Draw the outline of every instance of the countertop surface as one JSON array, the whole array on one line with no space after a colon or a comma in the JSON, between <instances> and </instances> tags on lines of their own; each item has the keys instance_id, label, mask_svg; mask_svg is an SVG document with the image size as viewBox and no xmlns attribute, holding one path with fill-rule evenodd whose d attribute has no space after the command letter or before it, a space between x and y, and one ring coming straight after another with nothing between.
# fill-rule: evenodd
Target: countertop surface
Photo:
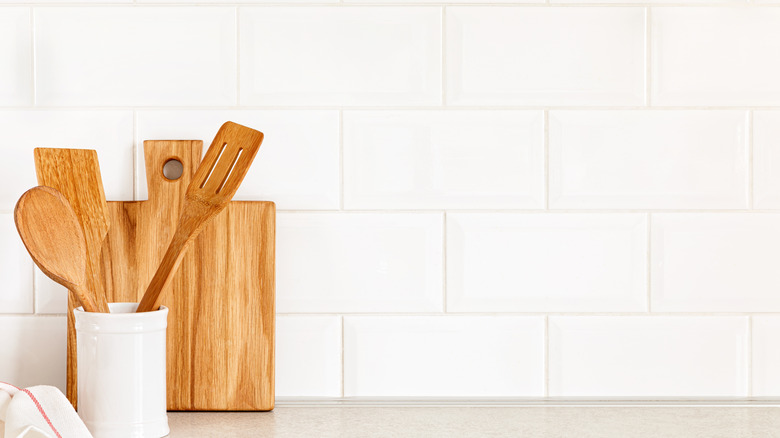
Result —
<instances>
[{"instance_id":1,"label":"countertop surface","mask_svg":"<svg viewBox=\"0 0 780 438\"><path fill-rule=\"evenodd\" d=\"M169 412L170 437L318 437L322 438L383 437L451 437L594 438L598 437L611 438L699 438L780 437L780 407L766 406L742 406L732 407L710 406L572 406L551 407L547 406L478 406L474 407L446 406L279 406L272 412L209 412L197 413Z\"/></svg>"}]
</instances>

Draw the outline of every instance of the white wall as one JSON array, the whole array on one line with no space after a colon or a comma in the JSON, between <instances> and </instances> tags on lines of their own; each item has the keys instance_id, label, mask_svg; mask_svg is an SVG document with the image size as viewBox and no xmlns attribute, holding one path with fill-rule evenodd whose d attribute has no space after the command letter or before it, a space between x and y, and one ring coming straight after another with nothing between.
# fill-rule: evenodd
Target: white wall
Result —
<instances>
[{"instance_id":1,"label":"white wall","mask_svg":"<svg viewBox=\"0 0 780 438\"><path fill-rule=\"evenodd\" d=\"M278 204L278 397L725 397L780 396L780 110L780 11L776 1L616 0L595 4L574 0L545 2L370 0L279 3L181 0L39 2L0 0L0 369L0 379L24 386L43 383L65 386L65 293L34 270L15 233L10 214L19 195L34 184L33 146L96 147L109 200L146 199L142 140L170 138L210 139L225 119L264 130L267 138L237 199L271 199Z\"/></svg>"}]
</instances>

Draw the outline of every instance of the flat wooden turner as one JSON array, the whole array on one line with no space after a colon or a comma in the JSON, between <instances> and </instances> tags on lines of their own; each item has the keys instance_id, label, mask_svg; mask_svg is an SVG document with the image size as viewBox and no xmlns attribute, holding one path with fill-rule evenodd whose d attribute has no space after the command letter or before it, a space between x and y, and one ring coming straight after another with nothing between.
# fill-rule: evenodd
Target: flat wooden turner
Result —
<instances>
[{"instance_id":1,"label":"flat wooden turner","mask_svg":"<svg viewBox=\"0 0 780 438\"><path fill-rule=\"evenodd\" d=\"M109 312L102 282L99 277L101 248L109 228L109 212L107 207L96 150L73 149L36 148L34 154L37 177L39 185L51 187L60 192L68 201L77 216L85 238L86 248L86 289L92 291L97 312ZM68 342L68 376L67 395L76 407L76 351L69 351L76 346L73 309L81 305L71 291L68 302L68 336L74 338Z\"/></svg>"}]
</instances>

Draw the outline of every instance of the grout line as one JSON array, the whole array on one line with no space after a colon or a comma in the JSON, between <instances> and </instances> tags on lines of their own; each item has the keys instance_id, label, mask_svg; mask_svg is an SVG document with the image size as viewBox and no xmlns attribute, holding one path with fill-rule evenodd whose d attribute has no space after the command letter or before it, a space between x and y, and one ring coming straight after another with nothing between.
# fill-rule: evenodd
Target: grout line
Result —
<instances>
[{"instance_id":1,"label":"grout line","mask_svg":"<svg viewBox=\"0 0 780 438\"><path fill-rule=\"evenodd\" d=\"M345 347L345 324L344 317L342 314L341 319L341 397L345 397L345 351L344 353Z\"/></svg>"},{"instance_id":2,"label":"grout line","mask_svg":"<svg viewBox=\"0 0 780 438\"><path fill-rule=\"evenodd\" d=\"M544 170L544 210L550 210L549 203L550 184L549 177L549 110L543 110L543 126Z\"/></svg>"},{"instance_id":3,"label":"grout line","mask_svg":"<svg viewBox=\"0 0 780 438\"><path fill-rule=\"evenodd\" d=\"M132 157L133 175L133 200L138 200L139 184L139 180L138 175L139 173L137 156L138 152L138 144L137 146L138 137L137 112L133 110L133 130L132 151L133 159Z\"/></svg>"},{"instance_id":4,"label":"grout line","mask_svg":"<svg viewBox=\"0 0 780 438\"><path fill-rule=\"evenodd\" d=\"M652 238L651 240L652 232L652 214L647 212L646 247L646 284L647 306L647 313L652 313L652 306L651 308L652 300L652 271L651 267L652 261Z\"/></svg>"},{"instance_id":5,"label":"grout line","mask_svg":"<svg viewBox=\"0 0 780 438\"><path fill-rule=\"evenodd\" d=\"M645 64L646 62L645 71L645 100L646 106L650 107L652 104L651 98L652 84L651 78L652 70L652 39L651 29L652 23L651 18L652 8L647 7L645 16Z\"/></svg>"},{"instance_id":6,"label":"grout line","mask_svg":"<svg viewBox=\"0 0 780 438\"><path fill-rule=\"evenodd\" d=\"M398 407L512 407L535 408L566 407L615 407L620 408L633 407L652 408L663 407L686 408L728 408L732 407L749 408L773 408L780 407L780 400L776 397L763 397L759 399L747 400L743 397L654 397L650 396L622 397L564 397L556 396L551 398L533 397L505 397L501 398L477 397L349 397L339 398L311 397L277 397L275 405L288 407L345 406Z\"/></svg>"},{"instance_id":7,"label":"grout line","mask_svg":"<svg viewBox=\"0 0 780 438\"><path fill-rule=\"evenodd\" d=\"M441 31L440 35L441 39L441 95L441 102L442 106L447 106L447 95L446 91L448 78L446 73L447 69L447 63L446 52L447 48L446 43L447 38L446 17L446 12L447 8L445 5L441 10Z\"/></svg>"},{"instance_id":8,"label":"grout line","mask_svg":"<svg viewBox=\"0 0 780 438\"><path fill-rule=\"evenodd\" d=\"M344 153L343 130L344 132L343 123L343 119L344 117L343 110L339 110L338 117L339 129L339 211L344 211Z\"/></svg>"},{"instance_id":9,"label":"grout line","mask_svg":"<svg viewBox=\"0 0 780 438\"><path fill-rule=\"evenodd\" d=\"M35 8L29 8L30 18L31 56L31 73L32 77L31 80L32 104L34 107L37 103L37 76L36 53L35 47L36 43L36 39L35 22L34 18L35 16Z\"/></svg>"},{"instance_id":10,"label":"grout line","mask_svg":"<svg viewBox=\"0 0 780 438\"><path fill-rule=\"evenodd\" d=\"M656 111L660 112L679 111L710 111L714 112L758 110L763 111L780 111L780 105L776 106L698 106L694 105L680 106L641 106L631 105L627 106L613 105L598 106L592 105L569 106L541 105L459 105L455 106L427 105L322 105L313 104L305 105L241 105L239 109L234 105L214 104L216 105L198 104L189 106L175 105L164 106L136 105L34 105L0 105L0 110L37 111L48 111L52 110L63 111L126 111L130 110L147 111L202 111L206 110L215 111L226 110L237 111L287 111L291 112L300 111L336 111L340 110L361 111L430 111L434 110L455 112L462 111L540 111L544 110L601 112L614 111Z\"/></svg>"},{"instance_id":11,"label":"grout line","mask_svg":"<svg viewBox=\"0 0 780 438\"><path fill-rule=\"evenodd\" d=\"M403 316L408 317L478 317L492 316L501 317L530 317L549 316L556 317L560 316L573 317L691 317L727 317L742 318L755 315L768 316L780 316L780 312L668 312L653 312L651 316L645 311L623 312L560 312L540 311L536 312L504 311L447 312L446 314L437 311L417 312L372 312L368 311L360 312L281 312L275 314L279 316L338 316L387 317Z\"/></svg>"},{"instance_id":12,"label":"grout line","mask_svg":"<svg viewBox=\"0 0 780 438\"><path fill-rule=\"evenodd\" d=\"M256 3L249 1L218 2L212 1L182 3L176 2L140 2L136 0L128 0L123 2L45 2L41 1L25 3L20 1L4 3L1 7L79 7L83 8L102 7L140 7L149 8L172 7L184 8L197 7L242 7L246 6L256 8L287 7L293 8L312 7L353 7L357 8L380 7L440 7L444 6L467 7L541 8L579 8L596 7L619 8L642 8L646 7L661 8L692 7L705 9L724 8L778 8L779 4L765 4L747 3L743 1L729 1L722 3L710 3L680 2L659 4L648 2L638 2L608 3L600 2L578 3L562 3L545 0L541 2L491 2L481 3L477 2L455 3L447 1L433 2L435 1L419 2L403 1L395 2L383 1L379 2L361 1L344 2L344 0L326 2L308 1L293 3L287 3L275 1Z\"/></svg>"},{"instance_id":13,"label":"grout line","mask_svg":"<svg viewBox=\"0 0 780 438\"><path fill-rule=\"evenodd\" d=\"M550 363L549 358L549 315L544 315L544 322L545 323L544 330L544 374L543 376L544 380L544 397L547 398L549 397L549 368Z\"/></svg>"},{"instance_id":14,"label":"grout line","mask_svg":"<svg viewBox=\"0 0 780 438\"><path fill-rule=\"evenodd\" d=\"M241 7L236 6L235 11L235 22L236 32L235 37L236 57L235 61L236 75L236 106L240 106L241 102L240 83L241 76L240 71L240 27L240 21L239 16Z\"/></svg>"},{"instance_id":15,"label":"grout line","mask_svg":"<svg viewBox=\"0 0 780 438\"><path fill-rule=\"evenodd\" d=\"M595 209L587 210L565 209L553 209L549 210L537 209L475 209L447 209L446 213L463 214L532 215L604 215L609 214L620 215L645 214L650 213L675 215L680 214L701 215L724 214L757 215L780 215L780 209L756 209L752 210L744 209L692 210L671 209L665 210L633 209ZM336 214L351 215L368 215L375 214L398 215L428 215L445 212L441 209L376 209L372 210L360 209L347 209L343 210L327 209L277 209L277 213L293 215L301 214L318 215ZM13 214L13 209L5 208L0 208L0 214ZM237 201L249 201L261 199L233 199Z\"/></svg>"},{"instance_id":16,"label":"grout line","mask_svg":"<svg viewBox=\"0 0 780 438\"><path fill-rule=\"evenodd\" d=\"M31 263L31 267L32 283L31 281L32 287L32 298L33 310L33 314L38 314L37 299L38 282L35 273L35 267L34 263Z\"/></svg>"},{"instance_id":17,"label":"grout line","mask_svg":"<svg viewBox=\"0 0 780 438\"><path fill-rule=\"evenodd\" d=\"M541 209L481 209L477 208L469 209L459 208L461 209L447 209L446 213L471 214L579 214L585 215L596 214L644 214L648 213L659 214L721 214L725 213L746 214L780 214L780 209L714 209L710 210L704 209L661 209L657 210L643 209L554 209L547 210ZM291 214L330 214L334 213L355 214L424 214L441 213L446 211L440 208L432 209L421 209L400 208L396 209L348 209L344 210L326 209L278 209L277 212ZM0 210L0 214L13 212L11 210Z\"/></svg>"},{"instance_id":18,"label":"grout line","mask_svg":"<svg viewBox=\"0 0 780 438\"><path fill-rule=\"evenodd\" d=\"M442 216L442 285L443 312L446 313L448 312L447 305L448 300L447 299L447 214L445 211Z\"/></svg>"},{"instance_id":19,"label":"grout line","mask_svg":"<svg viewBox=\"0 0 780 438\"><path fill-rule=\"evenodd\" d=\"M780 215L780 209L756 209L752 210L742 209L696 210L657 210L641 209L637 210L625 209L596 209L588 210L554 209L549 210L537 209L476 209L447 209L446 213L463 214L528 215L604 215L608 214L621 215L644 214L650 213L655 214L666 214L673 215L680 214L701 215L724 214L757 215ZM293 215L301 214L318 215L336 214L351 215L368 215L375 214L398 215L428 215L445 212L441 209L376 209L372 210L354 209L337 210L333 209L277 209L277 213ZM13 214L13 209L0 209L0 214ZM259 199L234 199L238 201L257 200Z\"/></svg>"},{"instance_id":20,"label":"grout line","mask_svg":"<svg viewBox=\"0 0 780 438\"><path fill-rule=\"evenodd\" d=\"M748 319L748 337L747 348L748 352L747 363L747 397L753 397L753 316L749 314Z\"/></svg>"},{"instance_id":21,"label":"grout line","mask_svg":"<svg viewBox=\"0 0 780 438\"><path fill-rule=\"evenodd\" d=\"M754 121L754 112L751 110L748 111L748 124L746 136L747 137L748 159L747 167L748 177L748 208L753 211L754 207L754 143L753 139Z\"/></svg>"}]
</instances>

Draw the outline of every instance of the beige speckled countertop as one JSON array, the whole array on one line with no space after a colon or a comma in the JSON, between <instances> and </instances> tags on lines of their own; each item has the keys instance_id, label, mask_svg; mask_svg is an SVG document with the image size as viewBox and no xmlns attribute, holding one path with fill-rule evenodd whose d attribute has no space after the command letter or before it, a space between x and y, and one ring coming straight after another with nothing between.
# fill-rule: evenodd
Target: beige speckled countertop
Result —
<instances>
[{"instance_id":1,"label":"beige speckled countertop","mask_svg":"<svg viewBox=\"0 0 780 438\"><path fill-rule=\"evenodd\" d=\"M765 438L780 437L780 406L740 406L732 407L710 406L556 406L474 406L278 406L273 412L257 413L195 413L169 412L171 437L251 437L255 438L276 437L348 438L367 437L453 437L592 438L748 438Z\"/></svg>"}]
</instances>

